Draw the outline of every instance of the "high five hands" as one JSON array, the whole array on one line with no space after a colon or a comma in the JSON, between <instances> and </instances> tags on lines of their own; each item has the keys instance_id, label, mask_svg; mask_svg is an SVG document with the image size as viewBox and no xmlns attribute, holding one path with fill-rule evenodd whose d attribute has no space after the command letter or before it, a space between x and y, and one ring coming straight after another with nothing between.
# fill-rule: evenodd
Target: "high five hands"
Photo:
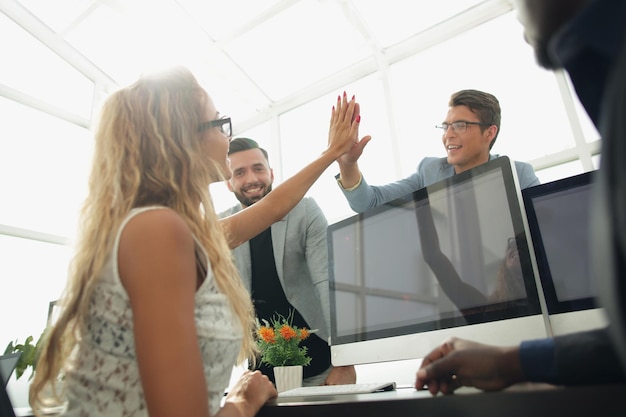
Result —
<instances>
[{"instance_id":1,"label":"high five hands","mask_svg":"<svg viewBox=\"0 0 626 417\"><path fill-rule=\"evenodd\" d=\"M329 150L335 146L341 151L338 155L337 162L356 162L362 153L365 146L372 137L368 135L359 140L358 137L358 131L361 118L359 105L355 100L355 95L348 101L346 91L342 96L338 96L336 106L333 106L329 134Z\"/></svg>"}]
</instances>

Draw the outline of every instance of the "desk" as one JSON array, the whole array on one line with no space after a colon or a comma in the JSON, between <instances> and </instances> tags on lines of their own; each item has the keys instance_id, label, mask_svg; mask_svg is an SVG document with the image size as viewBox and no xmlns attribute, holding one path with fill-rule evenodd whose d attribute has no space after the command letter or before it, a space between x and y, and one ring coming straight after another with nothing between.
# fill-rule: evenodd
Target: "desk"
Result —
<instances>
[{"instance_id":1,"label":"desk","mask_svg":"<svg viewBox=\"0 0 626 417\"><path fill-rule=\"evenodd\" d=\"M448 396L440 395L433 397L428 393L411 389L399 389L394 392L386 392L367 394L320 397L315 403L302 398L279 399L275 403L264 405L256 417L343 417L347 416L370 417L420 416L429 417L448 416L473 417L497 416L516 417L569 417L626 416L626 384L576 387L562 387L536 386L511 389L499 392L488 392L471 391Z\"/></svg>"}]
</instances>

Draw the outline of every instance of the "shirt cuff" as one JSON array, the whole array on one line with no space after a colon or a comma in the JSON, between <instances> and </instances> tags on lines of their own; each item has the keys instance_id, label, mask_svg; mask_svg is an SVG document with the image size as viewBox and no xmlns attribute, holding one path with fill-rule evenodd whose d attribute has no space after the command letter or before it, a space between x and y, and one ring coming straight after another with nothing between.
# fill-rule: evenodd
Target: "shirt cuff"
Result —
<instances>
[{"instance_id":1,"label":"shirt cuff","mask_svg":"<svg viewBox=\"0 0 626 417\"><path fill-rule=\"evenodd\" d=\"M349 188L345 188L342 183L340 177L340 175L337 175L336 178L338 184L342 190L347 191L352 191L359 187L361 185L362 181L362 175L359 171L359 179L357 183L353 186Z\"/></svg>"},{"instance_id":2,"label":"shirt cuff","mask_svg":"<svg viewBox=\"0 0 626 417\"><path fill-rule=\"evenodd\" d=\"M526 380L530 382L545 382L550 383L555 381L557 377L554 341L550 338L542 339L521 342L519 352L522 369Z\"/></svg>"}]
</instances>

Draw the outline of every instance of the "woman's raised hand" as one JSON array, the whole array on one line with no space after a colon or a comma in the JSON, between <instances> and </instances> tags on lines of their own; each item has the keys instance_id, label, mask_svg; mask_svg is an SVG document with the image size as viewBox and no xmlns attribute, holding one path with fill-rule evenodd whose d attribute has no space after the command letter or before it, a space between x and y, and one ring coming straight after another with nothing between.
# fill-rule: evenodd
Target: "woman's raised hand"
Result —
<instances>
[{"instance_id":1,"label":"woman's raised hand","mask_svg":"<svg viewBox=\"0 0 626 417\"><path fill-rule=\"evenodd\" d=\"M351 149L354 144L358 142L358 128L360 120L360 110L359 105L355 100L354 96L348 101L346 91L342 96L338 96L336 105L333 106L330 124L328 146L327 152L330 152L336 159Z\"/></svg>"}]
</instances>

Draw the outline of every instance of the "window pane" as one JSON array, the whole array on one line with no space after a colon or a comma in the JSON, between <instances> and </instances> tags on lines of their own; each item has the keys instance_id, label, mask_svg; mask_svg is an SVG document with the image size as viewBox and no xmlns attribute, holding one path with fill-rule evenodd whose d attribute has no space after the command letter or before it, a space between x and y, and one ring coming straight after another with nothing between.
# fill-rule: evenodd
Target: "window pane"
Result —
<instances>
[{"instance_id":1,"label":"window pane","mask_svg":"<svg viewBox=\"0 0 626 417\"><path fill-rule=\"evenodd\" d=\"M88 79L55 53L10 20L4 14L0 14L0 39L7 40L0 43L0 54L3 58L0 67L0 83L75 114L86 119L90 119L94 85L92 81Z\"/></svg>"},{"instance_id":2,"label":"window pane","mask_svg":"<svg viewBox=\"0 0 626 417\"><path fill-rule=\"evenodd\" d=\"M60 32L70 25L74 19L82 13L90 5L83 0L56 0L52 2L37 0L20 0L20 3L55 31Z\"/></svg>"},{"instance_id":3,"label":"window pane","mask_svg":"<svg viewBox=\"0 0 626 417\"><path fill-rule=\"evenodd\" d=\"M341 12L342 4L338 2L326 2L300 1L229 42L225 46L226 53L240 64L261 89L273 100L278 100L355 63L368 58L372 53L366 41L359 31L345 19L345 15ZM262 56L257 52L262 50Z\"/></svg>"},{"instance_id":4,"label":"window pane","mask_svg":"<svg viewBox=\"0 0 626 417\"><path fill-rule=\"evenodd\" d=\"M0 265L0 316L4 318L2 322L2 332L0 336L0 349L4 349L9 342L17 339L21 342L31 334L36 340L45 328L47 320L49 302L59 298L66 282L69 261L72 255L71 248L60 245L0 235L0 250L2 254L2 261ZM16 317L16 320L5 320L10 317Z\"/></svg>"},{"instance_id":5,"label":"window pane","mask_svg":"<svg viewBox=\"0 0 626 417\"><path fill-rule=\"evenodd\" d=\"M0 192L4 197L0 209L0 223L4 224L73 238L75 233L78 211L85 197L89 170L91 163L92 142L88 130L6 99L0 97L0 114L7 115L0 126Z\"/></svg>"},{"instance_id":6,"label":"window pane","mask_svg":"<svg viewBox=\"0 0 626 417\"><path fill-rule=\"evenodd\" d=\"M581 128L583 132L586 142L590 143L600 139L600 135L598 131L586 112L575 91L571 82L569 75L564 71L571 94L573 98L574 104Z\"/></svg>"},{"instance_id":7,"label":"window pane","mask_svg":"<svg viewBox=\"0 0 626 417\"><path fill-rule=\"evenodd\" d=\"M479 89L493 94L499 99L502 110L501 132L493 149L493 153L508 155L515 160L531 160L575 145L553 73L537 67L531 47L523 40L522 28L512 12L438 45L391 67L390 72L394 112L397 116L398 136L401 152L401 164L405 174L414 172L417 163L425 156L446 156L441 141L441 133L434 130L434 125L443 121L447 111L447 101L452 93L462 89Z\"/></svg>"},{"instance_id":8,"label":"window pane","mask_svg":"<svg viewBox=\"0 0 626 417\"><path fill-rule=\"evenodd\" d=\"M593 165L596 170L600 168L601 158L601 156L599 155L595 155L591 157L593 158L592 159Z\"/></svg>"},{"instance_id":9,"label":"window pane","mask_svg":"<svg viewBox=\"0 0 626 417\"><path fill-rule=\"evenodd\" d=\"M584 171L582 164L579 160L562 164L552 167L543 169L536 172L537 176L541 182L541 183L545 183L568 177L579 174L583 173Z\"/></svg>"},{"instance_id":10,"label":"window pane","mask_svg":"<svg viewBox=\"0 0 626 417\"><path fill-rule=\"evenodd\" d=\"M343 90L327 95L284 114L280 118L280 143L282 155L283 179L291 176L319 155L327 146L329 123L332 106L336 104L337 97ZM371 183L388 182L397 176L394 161L387 115L381 81L377 75L372 75L347 86L344 91L351 97L354 93L361 106L362 117L359 136L372 135L374 139L368 144L365 151L370 157L360 160L359 165ZM309 191L309 195L315 198L330 222L353 214L333 177L339 172L337 165L333 163Z\"/></svg>"},{"instance_id":11,"label":"window pane","mask_svg":"<svg viewBox=\"0 0 626 417\"><path fill-rule=\"evenodd\" d=\"M389 46L406 39L424 30L481 2L481 0L456 0L434 1L420 7L419 3L405 0L360 0L351 3L357 10L378 42L383 46ZM415 12L418 7L419 13Z\"/></svg>"}]
</instances>

